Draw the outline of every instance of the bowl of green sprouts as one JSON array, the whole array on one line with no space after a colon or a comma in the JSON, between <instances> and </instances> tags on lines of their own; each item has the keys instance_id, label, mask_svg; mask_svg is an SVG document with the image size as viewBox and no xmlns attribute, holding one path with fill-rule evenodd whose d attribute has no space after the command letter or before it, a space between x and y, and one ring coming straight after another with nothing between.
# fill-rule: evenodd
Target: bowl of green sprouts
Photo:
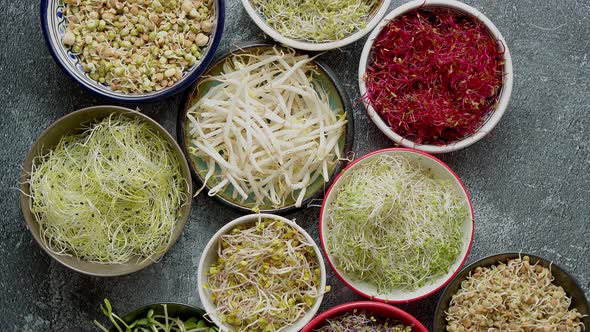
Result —
<instances>
[{"instance_id":1,"label":"bowl of green sprouts","mask_svg":"<svg viewBox=\"0 0 590 332\"><path fill-rule=\"evenodd\" d=\"M372 30L386 13L391 0L309 0L305 1L291 0L242 0L242 4L251 18L265 33L278 42L293 48L310 51L324 51L339 48L351 44L364 36Z\"/></svg>"},{"instance_id":2,"label":"bowl of green sprouts","mask_svg":"<svg viewBox=\"0 0 590 332\"><path fill-rule=\"evenodd\" d=\"M415 150L400 148L391 148L370 153L352 162L336 179L323 202L320 219L320 240L329 264L344 283L359 294L375 300L391 303L402 303L412 301L428 296L441 288L457 273L467 257L473 241L474 221L472 205L466 189L459 178L447 165L430 155Z\"/></svg>"},{"instance_id":3,"label":"bowl of green sprouts","mask_svg":"<svg viewBox=\"0 0 590 332\"><path fill-rule=\"evenodd\" d=\"M20 203L25 221L34 238L48 254L62 264L76 271L95 276L112 276L128 274L139 270L159 260L180 236L190 213L192 186L188 165L180 148L170 134L154 120L136 111L116 106L96 106L70 113L55 122L45 130L33 145L25 160L20 183Z\"/></svg>"},{"instance_id":4,"label":"bowl of green sprouts","mask_svg":"<svg viewBox=\"0 0 590 332\"><path fill-rule=\"evenodd\" d=\"M299 331L311 320L319 308L325 292L329 290L326 285L326 272L319 248L305 230L290 220L279 216L268 214L252 214L235 219L220 229L207 244L200 259L198 271L198 290L201 301L211 320L223 330L238 331Z\"/></svg>"},{"instance_id":5,"label":"bowl of green sprouts","mask_svg":"<svg viewBox=\"0 0 590 332\"><path fill-rule=\"evenodd\" d=\"M132 311L121 317L115 313L109 300L105 298L104 305L100 306L102 312L110 322L111 327L107 328L97 320L94 321L95 325L103 332L211 332L218 332L218 328L212 323L206 319L204 310L188 305L174 302L158 303L146 305Z\"/></svg>"}]
</instances>

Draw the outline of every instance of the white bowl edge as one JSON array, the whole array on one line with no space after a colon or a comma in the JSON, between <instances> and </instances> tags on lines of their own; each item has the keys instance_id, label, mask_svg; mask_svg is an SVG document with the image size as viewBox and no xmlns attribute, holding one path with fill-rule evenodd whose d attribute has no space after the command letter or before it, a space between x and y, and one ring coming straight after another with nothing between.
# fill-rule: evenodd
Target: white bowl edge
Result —
<instances>
[{"instance_id":1,"label":"white bowl edge","mask_svg":"<svg viewBox=\"0 0 590 332\"><path fill-rule=\"evenodd\" d=\"M258 14L250 2L252 0L241 0L242 4L246 11L259 28L266 34L276 41L287 46L297 49L309 51L324 51L339 48L350 44L362 38L374 28L378 24L385 14L389 7L391 0L383 0L380 7L367 23L365 28L357 31L354 33L343 39L331 42L319 43L304 42L289 38L282 35L267 24Z\"/></svg>"},{"instance_id":2,"label":"white bowl edge","mask_svg":"<svg viewBox=\"0 0 590 332\"><path fill-rule=\"evenodd\" d=\"M452 0L413 0L396 8L386 15L371 33L368 38L363 48L359 63L358 75L360 94L362 96L366 94L366 87L364 79L369 56L374 40L385 26L394 18L419 7L424 6L445 6L465 12L481 21L497 40L504 48L504 68L505 74L502 89L496 109L492 112L487 120L481 128L471 136L451 144L440 146L435 145L419 144L405 138L394 132L368 103L364 99L363 101L369 117L383 133L396 143L402 146L419 150L430 153L446 153L456 151L467 147L477 142L487 135L497 124L507 109L511 95L513 86L513 69L511 57L507 44L497 27L483 14L473 7L458 1Z\"/></svg>"},{"instance_id":3,"label":"white bowl edge","mask_svg":"<svg viewBox=\"0 0 590 332\"><path fill-rule=\"evenodd\" d=\"M297 229L314 247L314 251L318 259L321 273L321 278L319 287L321 295L317 299L313 306L308 310L306 314L291 325L281 330L283 332L293 332L301 330L309 321L311 321L319 309L322 301L326 286L326 269L320 249L311 236L300 226L293 221L278 215L260 213L262 214L252 214L243 216L233 220L224 226L214 234L204 249L199 261L198 272L198 291L201 302L208 315L215 324L219 327L221 331L229 331L232 329L220 321L216 314L216 306L210 301L210 291L204 289L203 286L207 281L206 272L209 268L217 256L216 249L220 237L224 234L239 225L251 222L259 219L271 219L280 220Z\"/></svg>"},{"instance_id":4,"label":"white bowl edge","mask_svg":"<svg viewBox=\"0 0 590 332\"><path fill-rule=\"evenodd\" d=\"M454 275L459 272L470 250L473 239L474 222L473 217L473 213L468 194L462 183L458 178L446 165L430 156L425 155L418 151L416 152L406 149L398 150L398 148L380 150L368 155L357 163L350 166L334 184L325 200L324 207L322 213L321 233L325 235L327 231L326 227L329 216L328 213L330 205L333 201L348 172L358 167L368 161L382 154L397 155L402 155L418 163L423 167L430 169L432 173L435 177L447 179L452 182L455 193L463 197L465 201L465 205L469 212L462 226L463 237L462 235L463 245L461 251L456 260L451 266L447 273L430 281L424 286L412 291L407 291L397 290L382 294L378 292L376 286L367 282L359 281L355 281L353 277L341 271L336 265L328 250L326 243L326 235L322 237L322 245L328 261L340 278L344 279L348 286L367 297L386 302L403 303L417 300L429 295L440 289L451 280Z\"/></svg>"}]
</instances>

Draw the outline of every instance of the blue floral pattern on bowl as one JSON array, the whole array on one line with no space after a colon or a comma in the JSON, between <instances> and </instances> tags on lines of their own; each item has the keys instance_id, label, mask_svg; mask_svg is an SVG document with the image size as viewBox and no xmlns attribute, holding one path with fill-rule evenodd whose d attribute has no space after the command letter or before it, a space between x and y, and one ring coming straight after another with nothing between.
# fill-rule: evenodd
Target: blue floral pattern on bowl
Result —
<instances>
[{"instance_id":1,"label":"blue floral pattern on bowl","mask_svg":"<svg viewBox=\"0 0 590 332\"><path fill-rule=\"evenodd\" d=\"M189 87L201 74L211 61L222 37L225 17L225 0L212 0L211 11L214 18L209 43L205 48L201 59L183 73L183 77L173 85L155 92L128 94L118 91L114 91L106 84L102 84L89 77L84 71L78 57L65 46L62 42L68 23L64 15L65 7L63 0L41 0L41 24L46 43L54 59L64 72L85 89L113 101L129 103L140 103L159 100L180 92Z\"/></svg>"}]
</instances>

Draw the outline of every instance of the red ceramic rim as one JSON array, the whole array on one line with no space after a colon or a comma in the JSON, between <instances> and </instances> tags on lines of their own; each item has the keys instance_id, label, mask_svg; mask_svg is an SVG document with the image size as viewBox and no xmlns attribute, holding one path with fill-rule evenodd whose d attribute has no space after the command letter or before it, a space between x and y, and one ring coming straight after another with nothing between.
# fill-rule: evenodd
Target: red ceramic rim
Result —
<instances>
[{"instance_id":1,"label":"red ceramic rim","mask_svg":"<svg viewBox=\"0 0 590 332\"><path fill-rule=\"evenodd\" d=\"M399 320L406 325L411 325L413 328L413 332L428 332L428 330L414 317L408 313L396 307L384 303L368 301L358 301L354 302L349 302L331 308L321 313L308 323L302 330L302 332L310 332L321 327L326 319L328 319L350 311L354 309L363 309L381 316L392 317Z\"/></svg>"},{"instance_id":2,"label":"red ceramic rim","mask_svg":"<svg viewBox=\"0 0 590 332\"><path fill-rule=\"evenodd\" d=\"M325 194L320 212L319 225L319 232L320 242L325 258L337 277L348 287L358 294L369 299L385 303L406 303L422 299L435 293L441 289L452 280L464 264L469 254L473 244L475 227L474 211L471 199L467 190L464 184L456 173L446 164L437 158L427 153L415 149L407 148L386 148L366 154L350 163L337 175L332 184ZM353 286L339 273L329 256L326 247L322 227L324 210L331 191L343 175L352 167L365 159L377 154L387 152L409 152L421 155L434 161L441 165L451 173L460 185L467 198L472 222L473 225L467 250L458 267L449 278L433 290L423 295L416 297L403 300L388 300L367 294L357 289Z\"/></svg>"}]
</instances>

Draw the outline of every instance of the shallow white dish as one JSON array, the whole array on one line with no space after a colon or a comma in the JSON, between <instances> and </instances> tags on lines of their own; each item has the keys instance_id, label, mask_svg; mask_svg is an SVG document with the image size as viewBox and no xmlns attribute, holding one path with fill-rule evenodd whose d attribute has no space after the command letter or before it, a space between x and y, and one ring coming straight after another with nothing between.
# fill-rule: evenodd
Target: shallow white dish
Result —
<instances>
[{"instance_id":1,"label":"shallow white dish","mask_svg":"<svg viewBox=\"0 0 590 332\"><path fill-rule=\"evenodd\" d=\"M331 42L317 43L310 42L293 39L284 36L267 24L264 18L255 9L250 2L252 0L242 0L242 3L246 11L254 22L268 35L277 42L296 49L311 51L324 51L339 48L350 44L362 38L374 28L379 22L389 7L391 0L382 0L378 6L373 12L369 19L365 28L361 30L359 30L343 39Z\"/></svg>"},{"instance_id":2,"label":"shallow white dish","mask_svg":"<svg viewBox=\"0 0 590 332\"><path fill-rule=\"evenodd\" d=\"M320 241L328 262L334 271L337 277L355 292L370 299L388 303L404 303L421 299L435 293L450 281L459 271L467 258L473 242L474 230L474 212L468 192L459 178L446 164L434 157L420 151L403 148L391 148L376 151L356 159L337 176L333 184L326 194L321 210L319 223ZM463 244L461 252L446 274L430 280L427 284L413 291L396 290L385 293L379 293L376 285L366 282L357 280L337 267L332 256L327 249L325 233L328 231L327 224L330 217L328 213L329 207L333 202L339 189L343 183L349 171L353 170L373 158L382 154L391 155L401 155L424 168L429 169L434 177L450 181L456 194L464 198L465 206L469 212L462 225L462 235Z\"/></svg>"},{"instance_id":3,"label":"shallow white dish","mask_svg":"<svg viewBox=\"0 0 590 332\"><path fill-rule=\"evenodd\" d=\"M504 48L504 77L496 109L490 113L482 126L472 135L455 142L445 145L440 145L419 144L405 138L393 131L374 109L367 102L363 102L371 119L383 133L396 143L402 146L419 150L430 153L446 153L459 150L469 146L480 140L493 130L507 109L513 87L513 70L511 56L506 42L497 28L487 17L476 9L459 1L449 0L414 0L396 8L387 15L383 19L368 37L361 55L358 74L360 94L362 97L367 91L364 79L374 40L391 20L417 8L448 8L466 14L480 21L488 30L500 46Z\"/></svg>"},{"instance_id":4,"label":"shallow white dish","mask_svg":"<svg viewBox=\"0 0 590 332\"><path fill-rule=\"evenodd\" d=\"M313 306L308 310L306 314L291 325L280 331L285 332L293 332L301 330L307 323L313 319L321 304L326 285L326 270L319 247L307 232L293 221L280 216L269 214L250 214L233 220L220 229L210 240L203 251L199 262L198 273L198 288L199 296L204 308L208 315L215 324L220 327L220 331L231 331L231 327L221 322L216 313L217 306L211 300L211 292L203 287L207 282L206 272L217 258L217 249L220 237L240 225L254 222L260 219L273 219L282 221L299 231L309 242L313 244L315 254L318 260L321 276L319 290L322 295L319 296Z\"/></svg>"}]
</instances>

